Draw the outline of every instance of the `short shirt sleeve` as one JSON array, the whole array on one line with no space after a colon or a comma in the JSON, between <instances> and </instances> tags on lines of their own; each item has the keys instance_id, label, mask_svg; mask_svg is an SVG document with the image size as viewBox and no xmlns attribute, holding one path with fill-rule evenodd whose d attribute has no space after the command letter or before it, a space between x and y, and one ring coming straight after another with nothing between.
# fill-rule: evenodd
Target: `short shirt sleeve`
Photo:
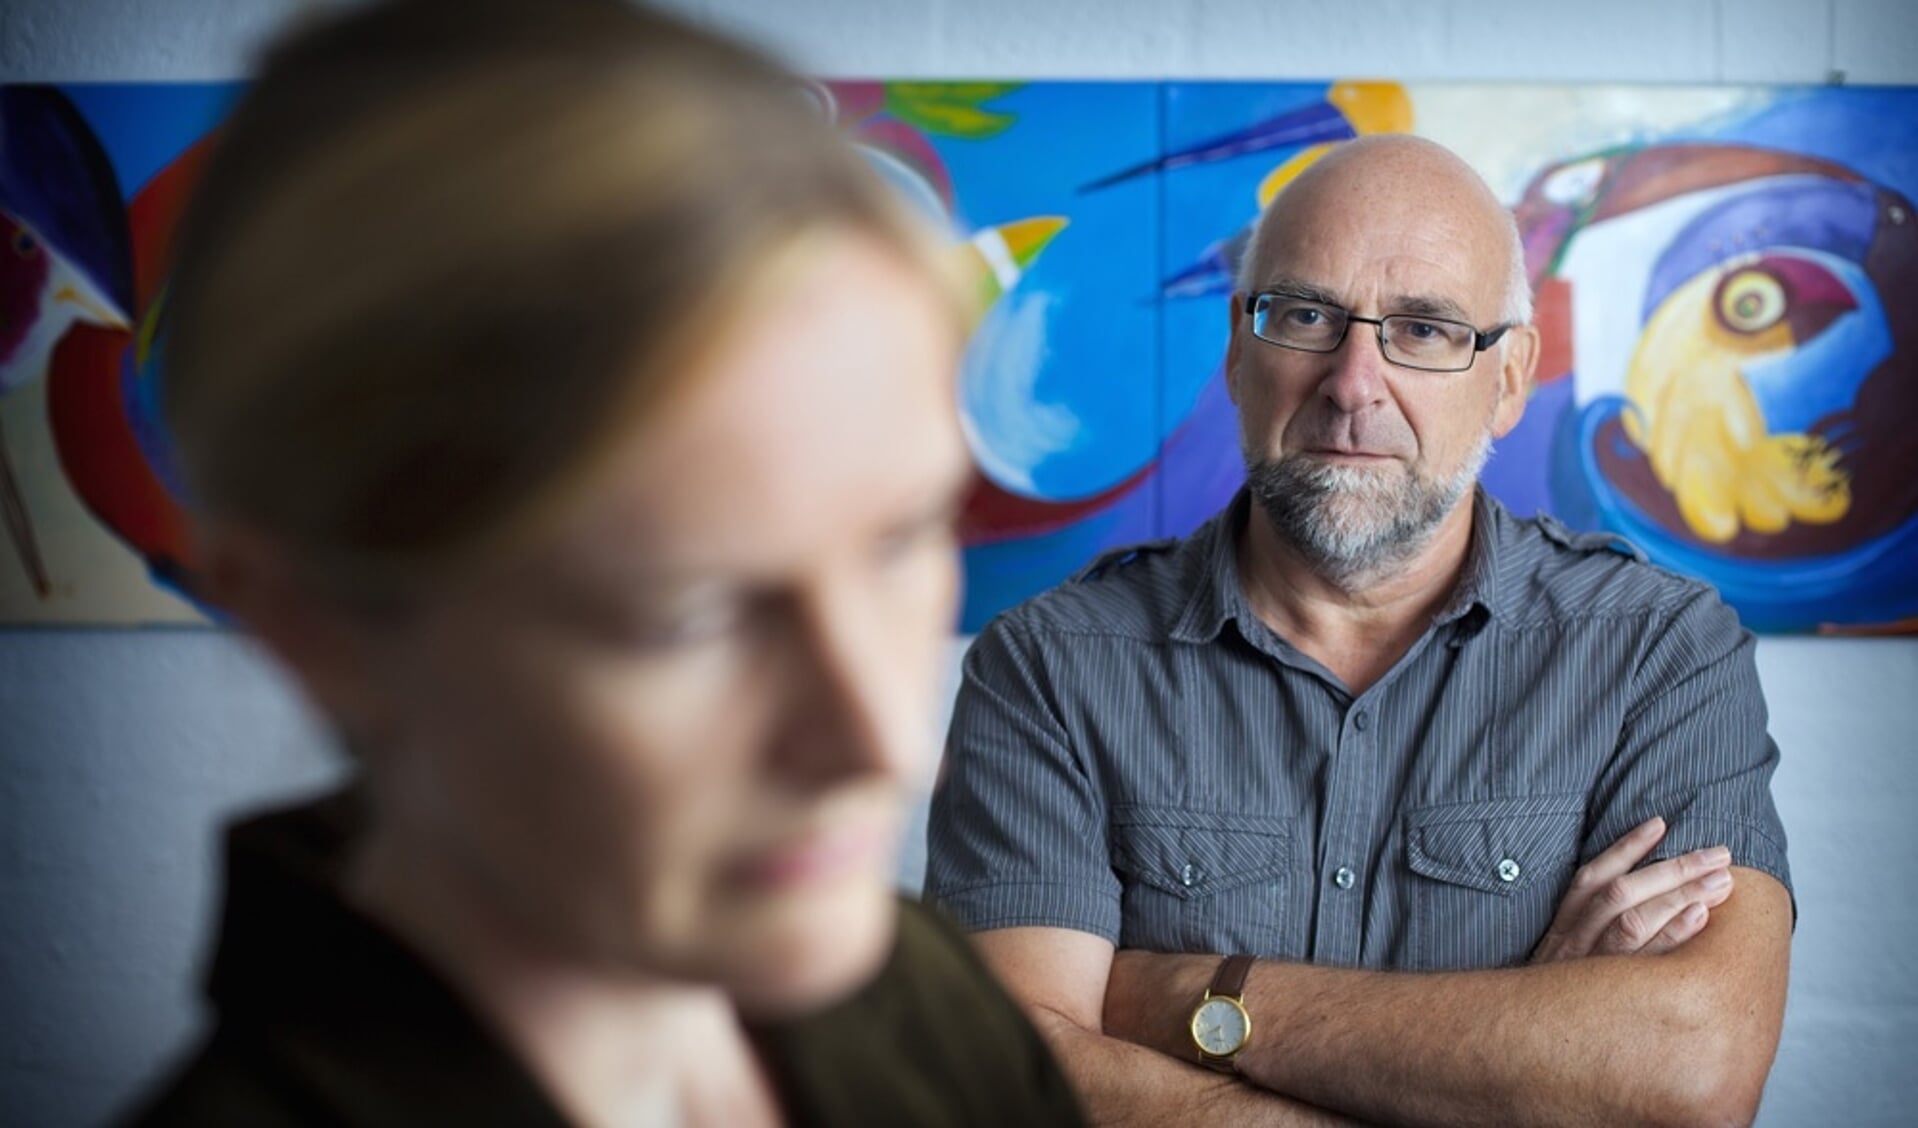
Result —
<instances>
[{"instance_id":1,"label":"short shirt sleeve","mask_svg":"<svg viewBox=\"0 0 1918 1128\"><path fill-rule=\"evenodd\" d=\"M1769 787L1780 753L1767 731L1768 717L1754 661L1755 641L1713 591L1706 590L1682 604L1653 628L1636 671L1630 701L1615 756L1598 780L1591 809L1595 817L1581 853L1588 860L1639 823L1655 815L1666 819L1667 833L1652 857L1659 860L1717 844L1729 847L1734 865L1762 870L1791 889L1784 830Z\"/></svg>"},{"instance_id":2,"label":"short shirt sleeve","mask_svg":"<svg viewBox=\"0 0 1918 1128\"><path fill-rule=\"evenodd\" d=\"M1122 887L1111 866L1103 796L1097 779L1074 749L1061 708L1032 638L1016 619L1004 615L989 625L966 654L939 782L935 788L929 815L926 896L971 930L1038 925L1079 930L1118 942Z\"/></svg>"}]
</instances>

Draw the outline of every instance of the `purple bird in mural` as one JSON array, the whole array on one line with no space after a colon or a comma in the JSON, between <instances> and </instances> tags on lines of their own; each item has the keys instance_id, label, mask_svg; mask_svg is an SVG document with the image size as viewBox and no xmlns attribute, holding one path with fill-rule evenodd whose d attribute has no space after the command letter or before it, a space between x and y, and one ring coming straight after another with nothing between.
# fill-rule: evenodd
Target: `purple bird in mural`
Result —
<instances>
[{"instance_id":1,"label":"purple bird in mural","mask_svg":"<svg viewBox=\"0 0 1918 1128\"><path fill-rule=\"evenodd\" d=\"M1629 495L1673 532L1758 560L1828 555L1882 536L1918 513L1918 460L1901 432L1918 408L1913 348L1918 322L1909 297L1918 267L1918 223L1902 195L1866 183L1797 179L1759 186L1703 213L1676 238L1648 280L1644 334L1625 386L1636 410L1620 422L1633 441L1601 446L1600 465ZM1810 348L1840 326L1852 329L1851 347L1831 354ZM1716 427L1687 425L1708 415L1725 421Z\"/></svg>"},{"instance_id":2,"label":"purple bird in mural","mask_svg":"<svg viewBox=\"0 0 1918 1128\"><path fill-rule=\"evenodd\" d=\"M1687 215L1640 283L1639 339L1618 389L1635 410L1597 433L1592 468L1674 541L1749 560L1816 560L1863 546L1918 516L1918 466L1900 430L1918 409L1918 306L1918 222L1906 197L1829 160L1742 144L1687 142L1616 148L1562 162L1538 173L1515 209L1541 310L1542 389L1559 381L1597 337L1616 338L1616 327L1589 325L1570 311L1615 310L1585 300L1571 269L1574 244L1599 238L1610 228L1658 211ZM1586 269L1610 260L1587 254ZM1838 347L1819 347L1836 332Z\"/></svg>"},{"instance_id":3,"label":"purple bird in mural","mask_svg":"<svg viewBox=\"0 0 1918 1128\"><path fill-rule=\"evenodd\" d=\"M88 126L65 95L48 85L0 86L0 397L45 376L56 345L76 323L128 328L132 285L128 228L116 176ZM4 444L0 438L0 500L13 545L38 594L45 598L51 587L26 504Z\"/></svg>"}]
</instances>

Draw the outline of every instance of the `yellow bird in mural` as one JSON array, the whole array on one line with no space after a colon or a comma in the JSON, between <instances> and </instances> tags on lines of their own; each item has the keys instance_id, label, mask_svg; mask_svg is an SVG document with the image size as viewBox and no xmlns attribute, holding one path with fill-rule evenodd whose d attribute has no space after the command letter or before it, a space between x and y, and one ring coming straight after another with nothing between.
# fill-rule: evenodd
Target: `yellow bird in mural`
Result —
<instances>
[{"instance_id":1,"label":"yellow bird in mural","mask_svg":"<svg viewBox=\"0 0 1918 1128\"><path fill-rule=\"evenodd\" d=\"M1795 350L1856 304L1841 282L1813 260L1769 253L1736 259L1699 273L1673 290L1650 316L1627 369L1625 392L1631 408L1622 417L1628 437L1643 450L1659 482L1671 493L1686 524L1701 540L1722 545L1744 530L1777 533L1794 521L1824 525L1842 519L1851 506L1850 477L1839 465L1840 452L1819 435L1801 432L1772 433L1747 375L1757 365Z\"/></svg>"},{"instance_id":2,"label":"yellow bird in mural","mask_svg":"<svg viewBox=\"0 0 1918 1128\"><path fill-rule=\"evenodd\" d=\"M1335 84L1328 90L1325 101L1342 115L1355 136L1411 132L1414 122L1412 103L1403 86L1395 82L1343 81ZM1258 207L1263 211L1285 186L1336 146L1336 140L1310 145L1275 168L1263 178L1257 190Z\"/></svg>"},{"instance_id":3,"label":"yellow bird in mural","mask_svg":"<svg viewBox=\"0 0 1918 1128\"><path fill-rule=\"evenodd\" d=\"M1007 292L1011 290L1044 249L1069 224L1067 218L1055 216L1036 216L981 229L956 247L964 276L976 295L976 316L982 316Z\"/></svg>"}]
</instances>

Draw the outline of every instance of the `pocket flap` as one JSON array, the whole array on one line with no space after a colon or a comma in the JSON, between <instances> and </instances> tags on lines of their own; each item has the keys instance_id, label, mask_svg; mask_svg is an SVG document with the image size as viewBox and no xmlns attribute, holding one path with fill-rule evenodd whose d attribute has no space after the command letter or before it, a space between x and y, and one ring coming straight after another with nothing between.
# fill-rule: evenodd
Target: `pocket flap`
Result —
<instances>
[{"instance_id":1,"label":"pocket flap","mask_svg":"<svg viewBox=\"0 0 1918 1128\"><path fill-rule=\"evenodd\" d=\"M1576 856L1584 814L1585 795L1575 793L1446 804L1407 813L1407 859L1412 871L1432 879L1502 895L1513 894L1538 879L1556 880L1567 860Z\"/></svg>"},{"instance_id":2,"label":"pocket flap","mask_svg":"<svg viewBox=\"0 0 1918 1128\"><path fill-rule=\"evenodd\" d=\"M1115 806L1112 818L1115 867L1135 881L1185 898L1203 897L1284 873L1290 855L1292 819L1141 805Z\"/></svg>"}]
</instances>

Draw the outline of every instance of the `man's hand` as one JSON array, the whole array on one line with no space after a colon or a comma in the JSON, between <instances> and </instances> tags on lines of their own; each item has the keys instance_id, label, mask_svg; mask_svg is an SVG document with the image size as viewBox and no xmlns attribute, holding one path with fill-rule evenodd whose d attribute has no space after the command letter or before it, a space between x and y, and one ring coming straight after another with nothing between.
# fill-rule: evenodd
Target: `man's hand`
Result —
<instances>
[{"instance_id":1,"label":"man's hand","mask_svg":"<svg viewBox=\"0 0 1918 1128\"><path fill-rule=\"evenodd\" d=\"M1599 955L1661 954L1677 948L1703 931L1711 911L1731 894L1730 853L1725 847L1710 847L1633 870L1660 842L1667 826L1656 816L1632 830L1577 871L1552 923L1532 954L1531 963L1541 963Z\"/></svg>"}]
</instances>

